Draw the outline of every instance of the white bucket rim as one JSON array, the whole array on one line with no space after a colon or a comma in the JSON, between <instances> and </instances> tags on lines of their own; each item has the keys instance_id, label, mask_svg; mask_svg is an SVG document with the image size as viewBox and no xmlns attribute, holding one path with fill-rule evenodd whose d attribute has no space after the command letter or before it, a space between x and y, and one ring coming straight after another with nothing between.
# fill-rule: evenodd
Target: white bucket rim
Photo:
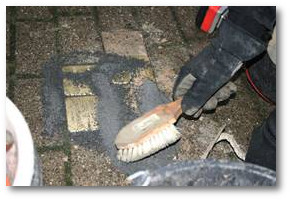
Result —
<instances>
[{"instance_id":1,"label":"white bucket rim","mask_svg":"<svg viewBox=\"0 0 290 200\"><path fill-rule=\"evenodd\" d=\"M14 135L16 141L17 147L18 158L15 177L13 182L13 186L30 186L33 176L34 172L34 147L32 137L28 126L23 116L17 107L13 103L10 99L6 97L6 129Z\"/></svg>"}]
</instances>

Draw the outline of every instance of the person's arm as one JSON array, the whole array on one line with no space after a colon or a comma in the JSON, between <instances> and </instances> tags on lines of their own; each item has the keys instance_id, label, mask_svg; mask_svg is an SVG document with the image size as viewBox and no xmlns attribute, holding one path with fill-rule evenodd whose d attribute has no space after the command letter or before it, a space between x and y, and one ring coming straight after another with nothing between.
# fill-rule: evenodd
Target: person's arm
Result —
<instances>
[{"instance_id":1,"label":"person's arm","mask_svg":"<svg viewBox=\"0 0 290 200\"><path fill-rule=\"evenodd\" d=\"M224 100L224 96L219 99L215 94L218 94L219 89L226 85L234 75L242 66L246 62L265 52L268 42L271 38L272 31L275 24L276 11L276 7L230 7L228 18L222 22L221 27L220 25L218 36L212 40L210 44L203 51L193 58L183 66L175 83L174 90L173 88L174 99L183 96L182 109L185 114L190 115L196 115L209 100L215 103L221 100ZM231 92L235 89L229 87L228 91Z\"/></svg>"}]
</instances>

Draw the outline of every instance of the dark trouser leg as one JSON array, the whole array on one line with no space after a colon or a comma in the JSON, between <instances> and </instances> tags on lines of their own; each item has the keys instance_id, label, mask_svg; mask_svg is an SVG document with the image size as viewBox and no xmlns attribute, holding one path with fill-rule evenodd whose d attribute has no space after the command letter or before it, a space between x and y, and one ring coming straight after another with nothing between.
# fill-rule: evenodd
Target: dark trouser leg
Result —
<instances>
[{"instance_id":1,"label":"dark trouser leg","mask_svg":"<svg viewBox=\"0 0 290 200\"><path fill-rule=\"evenodd\" d=\"M269 168L275 170L276 170L276 108L269 116L265 122L258 128L254 130L252 136L249 148L246 157L245 161Z\"/></svg>"}]
</instances>

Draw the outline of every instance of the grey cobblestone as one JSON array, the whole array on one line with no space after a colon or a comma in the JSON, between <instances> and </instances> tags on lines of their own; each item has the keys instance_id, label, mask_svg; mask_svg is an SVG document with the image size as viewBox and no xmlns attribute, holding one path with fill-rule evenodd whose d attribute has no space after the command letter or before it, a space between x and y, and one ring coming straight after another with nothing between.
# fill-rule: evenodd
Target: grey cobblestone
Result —
<instances>
[{"instance_id":1,"label":"grey cobblestone","mask_svg":"<svg viewBox=\"0 0 290 200\"><path fill-rule=\"evenodd\" d=\"M15 16L16 11L15 7L6 7L6 59L8 59L10 61L14 61L15 57L14 58L15 50L15 24L16 16Z\"/></svg>"},{"instance_id":2,"label":"grey cobblestone","mask_svg":"<svg viewBox=\"0 0 290 200\"><path fill-rule=\"evenodd\" d=\"M100 36L97 30L97 26L96 25L93 17L84 16L80 16L78 17L60 17L59 22L60 29L59 34L59 39L60 49L61 53L67 53L73 51L78 51L82 50L91 51L102 51L102 45Z\"/></svg>"},{"instance_id":3,"label":"grey cobblestone","mask_svg":"<svg viewBox=\"0 0 290 200\"><path fill-rule=\"evenodd\" d=\"M92 7L82 6L62 6L58 7L58 13L61 15L67 16L72 15L88 15L92 14Z\"/></svg>"},{"instance_id":4,"label":"grey cobblestone","mask_svg":"<svg viewBox=\"0 0 290 200\"><path fill-rule=\"evenodd\" d=\"M11 82L15 80L15 75L12 75L13 69L15 65L13 62L6 62L6 96L10 97L11 98L10 96L12 91L15 88L11 89L10 86L11 84L11 87L14 87L13 83Z\"/></svg>"},{"instance_id":5,"label":"grey cobblestone","mask_svg":"<svg viewBox=\"0 0 290 200\"><path fill-rule=\"evenodd\" d=\"M43 79L18 79L15 88L15 99L14 103L22 113L29 126L32 136L34 141L37 146L46 146L59 145L63 143L63 137L59 134L57 134L53 137L48 137L43 135L43 116L42 114L43 110L42 99L41 101L42 95L42 85Z\"/></svg>"},{"instance_id":6,"label":"grey cobblestone","mask_svg":"<svg viewBox=\"0 0 290 200\"><path fill-rule=\"evenodd\" d=\"M175 14L178 22L180 25L181 30L183 33L186 40L191 40L196 41L205 40L207 39L207 35L198 28L195 23L195 16L196 16L198 11L198 7L187 7L189 6L181 7L178 6L173 8L175 10Z\"/></svg>"},{"instance_id":7,"label":"grey cobblestone","mask_svg":"<svg viewBox=\"0 0 290 200\"><path fill-rule=\"evenodd\" d=\"M42 71L42 66L50 57L55 51L55 37L54 24L49 22L17 22L16 27L16 62L17 66L16 71L17 74L26 74L41 75Z\"/></svg>"},{"instance_id":8,"label":"grey cobblestone","mask_svg":"<svg viewBox=\"0 0 290 200\"><path fill-rule=\"evenodd\" d=\"M11 54L10 51L10 37L11 39L10 30L10 22L8 21L6 21L6 57L9 58Z\"/></svg>"},{"instance_id":9,"label":"grey cobblestone","mask_svg":"<svg viewBox=\"0 0 290 200\"><path fill-rule=\"evenodd\" d=\"M178 160L188 160L203 159L204 153L208 151L208 146L213 145L216 141L217 137L221 132L224 125L212 120L209 116L204 116L196 120L189 120L182 117L177 123L177 127L179 127L182 134L182 137L180 141L180 150L178 156Z\"/></svg>"},{"instance_id":10,"label":"grey cobblestone","mask_svg":"<svg viewBox=\"0 0 290 200\"><path fill-rule=\"evenodd\" d=\"M72 172L73 178L72 178L74 185L79 186L126 186L125 180L126 176L121 173L116 169L112 165L109 158L104 155L89 149L76 145L72 145L71 151L72 153L71 157L72 167Z\"/></svg>"},{"instance_id":11,"label":"grey cobblestone","mask_svg":"<svg viewBox=\"0 0 290 200\"><path fill-rule=\"evenodd\" d=\"M65 167L64 162L68 162L68 158L63 152L59 151L47 151L39 155L41 162L41 166L43 174L43 178L44 186L64 186L66 185L65 178Z\"/></svg>"},{"instance_id":12,"label":"grey cobblestone","mask_svg":"<svg viewBox=\"0 0 290 200\"><path fill-rule=\"evenodd\" d=\"M9 68L9 64L10 63L6 62L6 96L7 96L9 88L10 75Z\"/></svg>"},{"instance_id":13,"label":"grey cobblestone","mask_svg":"<svg viewBox=\"0 0 290 200\"><path fill-rule=\"evenodd\" d=\"M146 61L150 61L149 60L144 43L142 35L140 32L136 31L118 30L119 31L107 32L102 32L102 39L105 51L108 53L115 53L120 55L129 56L134 57L132 58L142 59Z\"/></svg>"},{"instance_id":14,"label":"grey cobblestone","mask_svg":"<svg viewBox=\"0 0 290 200\"><path fill-rule=\"evenodd\" d=\"M141 27L144 32L144 36L146 44L149 48L151 45L158 44L156 45L164 44L177 43L181 43L183 42L178 29L177 30L176 22L173 17L171 11L169 7L138 7L137 11L139 20L138 21Z\"/></svg>"},{"instance_id":15,"label":"grey cobblestone","mask_svg":"<svg viewBox=\"0 0 290 200\"><path fill-rule=\"evenodd\" d=\"M264 101L253 91L251 87L248 83L245 74L241 74L234 82L237 86L237 92L234 98L230 99L230 100L226 105L217 107L214 114L211 117L218 122L227 124L228 131L227 132L232 135L239 145L241 146L242 150L247 151L252 132L255 128L262 124L263 120L267 118L268 114L275 108Z\"/></svg>"},{"instance_id":16,"label":"grey cobblestone","mask_svg":"<svg viewBox=\"0 0 290 200\"><path fill-rule=\"evenodd\" d=\"M109 31L123 29L135 29L136 31L137 25L137 24L132 14L132 7L124 7L120 6L122 7L99 7L97 8L99 21L100 21L100 25L102 29L102 31Z\"/></svg>"},{"instance_id":17,"label":"grey cobblestone","mask_svg":"<svg viewBox=\"0 0 290 200\"><path fill-rule=\"evenodd\" d=\"M29 19L52 19L53 15L51 9L52 11L52 7L42 6L20 6L22 7L17 7L18 11L17 12L17 18L18 20Z\"/></svg>"},{"instance_id":18,"label":"grey cobblestone","mask_svg":"<svg viewBox=\"0 0 290 200\"><path fill-rule=\"evenodd\" d=\"M173 47L157 48L153 48L149 49L148 53L154 70L157 84L160 90L161 89L170 99L172 96L172 89L177 76L180 69L189 58L189 53L187 49L185 47L181 46L171 46Z\"/></svg>"},{"instance_id":19,"label":"grey cobblestone","mask_svg":"<svg viewBox=\"0 0 290 200\"><path fill-rule=\"evenodd\" d=\"M190 7L188 6L184 7L180 7L178 6L173 8L176 19L179 26L178 26L183 37L186 42L191 55L196 55L208 44L210 40L213 36L213 34L209 34L202 31L196 26L195 22L195 18L198 12L198 7Z\"/></svg>"},{"instance_id":20,"label":"grey cobblestone","mask_svg":"<svg viewBox=\"0 0 290 200\"><path fill-rule=\"evenodd\" d=\"M216 144L215 145L211 151L208 156L208 158L217 159L230 160L237 161L239 160L237 156L235 154L230 145L225 141L222 141Z\"/></svg>"}]
</instances>

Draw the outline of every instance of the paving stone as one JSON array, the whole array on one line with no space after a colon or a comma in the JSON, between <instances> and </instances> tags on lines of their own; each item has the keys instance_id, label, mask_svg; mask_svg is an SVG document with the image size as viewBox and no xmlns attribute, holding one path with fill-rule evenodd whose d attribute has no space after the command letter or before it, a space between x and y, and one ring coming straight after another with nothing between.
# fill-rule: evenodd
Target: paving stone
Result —
<instances>
[{"instance_id":1,"label":"paving stone","mask_svg":"<svg viewBox=\"0 0 290 200\"><path fill-rule=\"evenodd\" d=\"M11 43L10 39L11 35L10 34L10 21L6 21L6 58L9 58L11 54L10 51L10 41ZM6 14L9 15L9 13ZM8 16L5 17L8 18Z\"/></svg>"},{"instance_id":2,"label":"paving stone","mask_svg":"<svg viewBox=\"0 0 290 200\"><path fill-rule=\"evenodd\" d=\"M66 97L65 101L66 107L66 111L68 130L71 132L89 131L97 130L98 128L98 124L96 120L96 116L97 100L96 96L84 96L82 97Z\"/></svg>"},{"instance_id":3,"label":"paving stone","mask_svg":"<svg viewBox=\"0 0 290 200\"><path fill-rule=\"evenodd\" d=\"M161 6L159 7L136 7L138 16L138 21L140 25L142 30L144 31L144 35L146 46L146 47L150 47L155 44L159 45L162 44L178 43L182 43L182 39L178 30L171 11L169 7L165 7Z\"/></svg>"},{"instance_id":4,"label":"paving stone","mask_svg":"<svg viewBox=\"0 0 290 200\"><path fill-rule=\"evenodd\" d=\"M42 66L50 57L55 51L55 41L54 24L49 22L17 22L16 27L16 58L17 66L16 73L21 74L21 73L38 75L42 75Z\"/></svg>"},{"instance_id":5,"label":"paving stone","mask_svg":"<svg viewBox=\"0 0 290 200\"><path fill-rule=\"evenodd\" d=\"M8 81L11 71L10 73L11 68L10 70L11 66L10 67L11 63L12 62L8 62L6 59L6 82Z\"/></svg>"},{"instance_id":6,"label":"paving stone","mask_svg":"<svg viewBox=\"0 0 290 200\"><path fill-rule=\"evenodd\" d=\"M67 96L80 96L93 95L93 93L88 85L87 85L83 83L77 82L71 79L65 78L64 77L63 82L64 94Z\"/></svg>"},{"instance_id":7,"label":"paving stone","mask_svg":"<svg viewBox=\"0 0 290 200\"><path fill-rule=\"evenodd\" d=\"M81 51L74 52L70 54L68 54L69 59L64 60L62 64L62 71L65 73L72 73L76 74L83 73L83 72L91 70L99 63L100 59L100 54L101 54L103 50L101 50L97 52L89 52L85 51L79 52ZM66 55L63 56L66 57Z\"/></svg>"},{"instance_id":8,"label":"paving stone","mask_svg":"<svg viewBox=\"0 0 290 200\"><path fill-rule=\"evenodd\" d=\"M117 170L111 163L110 159L103 154L101 154L93 150L87 149L81 146L76 145L72 145L71 152L72 177L73 182L75 186L126 186L126 181L125 183L126 176Z\"/></svg>"},{"instance_id":9,"label":"paving stone","mask_svg":"<svg viewBox=\"0 0 290 200\"><path fill-rule=\"evenodd\" d=\"M221 106L218 106L215 111L214 115L212 115L213 120L218 122L227 124L227 133L231 134L234 138L243 151L247 151L249 143L251 138L252 132L255 128L259 127L272 111L276 107L270 105L264 101L253 91L251 87L248 83L247 79L244 73L239 74L241 75L233 82L237 85L237 92L235 96Z\"/></svg>"},{"instance_id":10,"label":"paving stone","mask_svg":"<svg viewBox=\"0 0 290 200\"><path fill-rule=\"evenodd\" d=\"M7 58L6 60L6 96L12 100L14 100L14 90L15 86L16 76L13 72L15 71L15 61L7 61Z\"/></svg>"},{"instance_id":11,"label":"paving stone","mask_svg":"<svg viewBox=\"0 0 290 200\"><path fill-rule=\"evenodd\" d=\"M9 80L10 80L9 76L6 75L6 96L8 96L9 84Z\"/></svg>"},{"instance_id":12,"label":"paving stone","mask_svg":"<svg viewBox=\"0 0 290 200\"><path fill-rule=\"evenodd\" d=\"M112 6L108 7L97 7L99 21L100 21L101 30L104 31L110 31L122 29L131 29L136 30L138 26L136 22L132 13L133 8L132 7L120 6Z\"/></svg>"},{"instance_id":13,"label":"paving stone","mask_svg":"<svg viewBox=\"0 0 290 200\"><path fill-rule=\"evenodd\" d=\"M179 6L172 8L175 10L175 14L178 22L180 25L181 31L183 32L184 36L187 40L199 41L205 41L207 40L209 35L203 32L196 26L195 22L199 7L195 6Z\"/></svg>"},{"instance_id":14,"label":"paving stone","mask_svg":"<svg viewBox=\"0 0 290 200\"><path fill-rule=\"evenodd\" d=\"M22 113L30 129L34 143L38 146L47 146L58 145L62 144L63 140L62 135L56 134L52 137L48 137L42 134L43 132L43 106L41 98L42 93L42 89L43 79L18 79L15 88L15 92L14 103Z\"/></svg>"},{"instance_id":15,"label":"paving stone","mask_svg":"<svg viewBox=\"0 0 290 200\"><path fill-rule=\"evenodd\" d=\"M230 146L232 150L235 154L237 158L239 158L244 161L246 156L246 151L241 148L241 147L236 141L232 134L229 134L225 132L223 132L220 136L218 140L218 142L227 142Z\"/></svg>"},{"instance_id":16,"label":"paving stone","mask_svg":"<svg viewBox=\"0 0 290 200\"><path fill-rule=\"evenodd\" d=\"M225 141L220 141L222 142L218 142L210 152L207 158L212 158L222 160L220 159L227 160L239 161L238 157L237 157L229 144Z\"/></svg>"},{"instance_id":17,"label":"paving stone","mask_svg":"<svg viewBox=\"0 0 290 200\"><path fill-rule=\"evenodd\" d=\"M108 53L115 53L121 55L133 57L138 59L142 59L146 61L150 61L147 55L146 49L144 45L142 34L140 32L136 31L118 30L119 31L106 32L102 32L102 37L105 51Z\"/></svg>"},{"instance_id":18,"label":"paving stone","mask_svg":"<svg viewBox=\"0 0 290 200\"><path fill-rule=\"evenodd\" d=\"M17 7L17 19L51 19L53 18L53 14L49 11L53 8L52 7L42 6L21 6Z\"/></svg>"},{"instance_id":19,"label":"paving stone","mask_svg":"<svg viewBox=\"0 0 290 200\"><path fill-rule=\"evenodd\" d=\"M58 7L58 13L61 15L88 15L92 14L92 7L84 6L62 6Z\"/></svg>"},{"instance_id":20,"label":"paving stone","mask_svg":"<svg viewBox=\"0 0 290 200\"><path fill-rule=\"evenodd\" d=\"M60 29L59 34L59 39L60 49L62 53L67 53L73 51L82 51L80 50L93 52L96 51L103 51L102 46L101 39L98 33L97 27L93 18L92 17L84 16L80 16L76 17L60 17L59 22Z\"/></svg>"},{"instance_id":21,"label":"paving stone","mask_svg":"<svg viewBox=\"0 0 290 200\"><path fill-rule=\"evenodd\" d=\"M15 12L15 8L10 6L7 6L6 9L6 59L9 59L10 61L15 59L14 55L15 53L15 27L15 19L16 21Z\"/></svg>"},{"instance_id":22,"label":"paving stone","mask_svg":"<svg viewBox=\"0 0 290 200\"><path fill-rule=\"evenodd\" d=\"M178 155L178 160L186 160L199 159L203 159L205 154L208 154L217 140L220 135L221 131L224 129L225 125L217 122L211 119L207 116L203 116L197 120L189 120L182 117L178 122L177 125L179 128L182 135L180 142L180 149Z\"/></svg>"},{"instance_id":23,"label":"paving stone","mask_svg":"<svg viewBox=\"0 0 290 200\"><path fill-rule=\"evenodd\" d=\"M12 7L10 6L6 6L6 23L9 22L11 22L11 13Z\"/></svg>"},{"instance_id":24,"label":"paving stone","mask_svg":"<svg viewBox=\"0 0 290 200\"><path fill-rule=\"evenodd\" d=\"M189 53L187 49L185 47L181 46L171 46L173 47L157 48L153 48L148 50L149 57L155 73L156 81L157 84L160 90L163 91L170 99L172 96L172 92L175 80L176 80L178 73L180 69L185 63L189 58Z\"/></svg>"},{"instance_id":25,"label":"paving stone","mask_svg":"<svg viewBox=\"0 0 290 200\"><path fill-rule=\"evenodd\" d=\"M178 6L173 8L175 11L175 15L180 28L183 35L187 43L190 54L194 56L198 54L204 47L208 45L210 41L215 35L216 34L208 34L202 31L195 25L195 21L199 8L198 6L194 6L188 7L190 6L182 7Z\"/></svg>"},{"instance_id":26,"label":"paving stone","mask_svg":"<svg viewBox=\"0 0 290 200\"><path fill-rule=\"evenodd\" d=\"M71 65L63 66L62 68L62 72L67 73L73 73L77 74L87 72L85 71L89 71L96 65L91 65L87 64L89 65Z\"/></svg>"},{"instance_id":27,"label":"paving stone","mask_svg":"<svg viewBox=\"0 0 290 200\"><path fill-rule=\"evenodd\" d=\"M66 185L65 178L65 164L63 163L67 162L67 157L63 152L59 151L47 151L39 155L41 162L41 166L44 186L64 186Z\"/></svg>"},{"instance_id":28,"label":"paving stone","mask_svg":"<svg viewBox=\"0 0 290 200\"><path fill-rule=\"evenodd\" d=\"M8 93L9 88L9 84L11 83L9 83L11 78L11 72L12 68L11 70L12 66L11 68L12 63L8 62L6 62L6 96L7 96L9 92Z\"/></svg>"}]
</instances>

